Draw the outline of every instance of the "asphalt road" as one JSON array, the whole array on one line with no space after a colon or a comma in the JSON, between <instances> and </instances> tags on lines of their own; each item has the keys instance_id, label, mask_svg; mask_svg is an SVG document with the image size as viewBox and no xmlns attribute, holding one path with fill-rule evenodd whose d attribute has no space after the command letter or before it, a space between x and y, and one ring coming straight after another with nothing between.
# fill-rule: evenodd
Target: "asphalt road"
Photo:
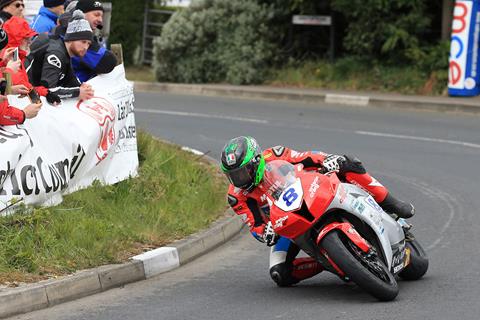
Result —
<instances>
[{"instance_id":1,"label":"asphalt road","mask_svg":"<svg viewBox=\"0 0 480 320\"><path fill-rule=\"evenodd\" d=\"M430 268L424 279L416 282L399 281L400 293L395 301L381 304L353 285L344 283L330 274L323 273L292 288L277 288L268 276L268 250L245 232L227 244L183 267L155 278L37 312L19 316L12 319L127 319L307 319L477 319L480 312L480 232L480 203L479 180L480 132L479 117L454 114L392 110L282 102L155 94L136 94L136 124L161 138L206 152L217 159L226 140L239 135L252 135L265 147L281 144L300 150L310 149L342 154L353 154L360 158L370 172L400 198L411 201L416 205L417 215L411 219L417 239L422 242L430 257Z\"/></svg>"}]
</instances>

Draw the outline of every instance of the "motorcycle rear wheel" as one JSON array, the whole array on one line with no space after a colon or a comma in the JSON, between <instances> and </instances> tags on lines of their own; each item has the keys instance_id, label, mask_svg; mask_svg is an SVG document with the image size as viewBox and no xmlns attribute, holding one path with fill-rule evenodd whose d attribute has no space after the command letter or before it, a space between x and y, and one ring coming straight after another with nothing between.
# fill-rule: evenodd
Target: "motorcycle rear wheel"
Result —
<instances>
[{"instance_id":1,"label":"motorcycle rear wheel","mask_svg":"<svg viewBox=\"0 0 480 320\"><path fill-rule=\"evenodd\" d=\"M406 245L410 250L410 262L408 266L398 274L402 279L407 280L417 280L421 278L428 270L429 262L428 258L425 252L417 240L413 240L411 241L407 241Z\"/></svg>"},{"instance_id":2,"label":"motorcycle rear wheel","mask_svg":"<svg viewBox=\"0 0 480 320\"><path fill-rule=\"evenodd\" d=\"M395 278L389 271L387 267L383 262L378 255L373 255L367 258L365 253L358 248L346 237L341 234L337 231L332 231L327 234L322 241L321 245L327 252L330 257L335 263L353 282L376 298L381 301L391 301L398 295L399 289Z\"/></svg>"}]
</instances>

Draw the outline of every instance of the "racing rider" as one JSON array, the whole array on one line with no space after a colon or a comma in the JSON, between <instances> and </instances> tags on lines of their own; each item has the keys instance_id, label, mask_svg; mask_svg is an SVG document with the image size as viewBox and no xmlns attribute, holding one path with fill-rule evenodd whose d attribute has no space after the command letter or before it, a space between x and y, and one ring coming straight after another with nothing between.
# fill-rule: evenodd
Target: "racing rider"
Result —
<instances>
[{"instance_id":1,"label":"racing rider","mask_svg":"<svg viewBox=\"0 0 480 320\"><path fill-rule=\"evenodd\" d=\"M268 211L268 204L265 196L258 186L264 176L265 163L274 160L284 160L294 164L303 164L305 170L318 170L322 172L336 171L341 179L359 186L371 194L383 209L388 213L403 218L411 218L414 214L414 208L412 204L401 201L392 196L388 189L367 173L361 162L357 158L345 155L341 156L315 151L298 152L283 146L278 146L262 151L256 140L251 137L241 136L230 140L224 147L221 156L221 168L228 178L230 182L228 193L228 202L235 212L243 218L253 236L258 240L272 247L270 255L270 275L278 286L289 286L316 275L323 270L321 266L317 261L310 257L296 258L301 249L288 239L276 235L271 224L265 215Z\"/></svg>"}]
</instances>

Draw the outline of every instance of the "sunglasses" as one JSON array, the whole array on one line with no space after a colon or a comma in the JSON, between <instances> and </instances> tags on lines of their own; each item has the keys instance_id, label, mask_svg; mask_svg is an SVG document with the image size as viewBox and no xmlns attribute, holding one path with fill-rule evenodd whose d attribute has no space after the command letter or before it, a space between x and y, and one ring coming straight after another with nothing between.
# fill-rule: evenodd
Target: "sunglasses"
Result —
<instances>
[{"instance_id":1,"label":"sunglasses","mask_svg":"<svg viewBox=\"0 0 480 320\"><path fill-rule=\"evenodd\" d=\"M25 8L25 7L24 3L18 2L14 4L16 5L15 6L17 9L21 7Z\"/></svg>"}]
</instances>

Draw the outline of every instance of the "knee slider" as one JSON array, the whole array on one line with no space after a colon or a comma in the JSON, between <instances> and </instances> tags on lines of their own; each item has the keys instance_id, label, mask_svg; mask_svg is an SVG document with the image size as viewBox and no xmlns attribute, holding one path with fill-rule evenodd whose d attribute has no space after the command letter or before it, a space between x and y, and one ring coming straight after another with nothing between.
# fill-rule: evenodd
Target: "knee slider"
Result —
<instances>
[{"instance_id":1,"label":"knee slider","mask_svg":"<svg viewBox=\"0 0 480 320\"><path fill-rule=\"evenodd\" d=\"M339 173L343 175L344 174L348 172L351 172L359 174L365 174L366 170L363 165L361 161L357 158L353 156L348 155L344 155L345 160L341 163L340 162L340 166Z\"/></svg>"},{"instance_id":2,"label":"knee slider","mask_svg":"<svg viewBox=\"0 0 480 320\"><path fill-rule=\"evenodd\" d=\"M278 286L283 287L291 285L297 282L291 275L290 272L284 263L283 263L275 265L271 268L270 269L270 275L272 279Z\"/></svg>"}]
</instances>

